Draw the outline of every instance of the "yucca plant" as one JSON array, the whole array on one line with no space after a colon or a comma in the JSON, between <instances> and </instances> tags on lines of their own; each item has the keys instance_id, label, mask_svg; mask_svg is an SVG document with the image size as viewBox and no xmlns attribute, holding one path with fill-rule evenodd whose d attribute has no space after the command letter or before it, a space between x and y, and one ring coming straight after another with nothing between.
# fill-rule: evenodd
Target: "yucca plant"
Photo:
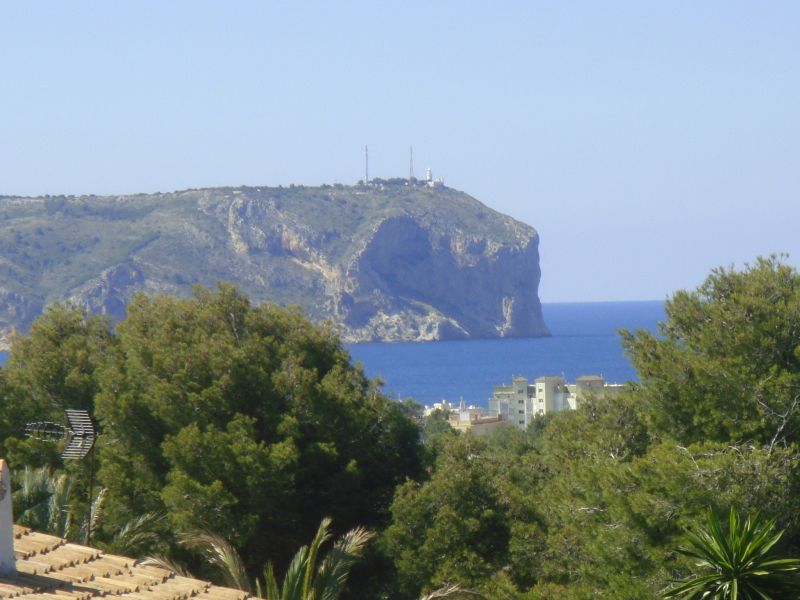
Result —
<instances>
[{"instance_id":1,"label":"yucca plant","mask_svg":"<svg viewBox=\"0 0 800 600\"><path fill-rule=\"evenodd\" d=\"M679 598L686 600L773 600L798 597L798 573L800 569L800 559L775 557L773 550L784 531L776 531L775 519L764 520L759 513L742 521L732 508L729 514L727 532L723 528L719 516L710 509L707 515L705 529L689 532L687 538L690 548L680 548L679 552L694 559L700 572L684 580L672 582L679 584L663 593L663 598Z\"/></svg>"}]
</instances>

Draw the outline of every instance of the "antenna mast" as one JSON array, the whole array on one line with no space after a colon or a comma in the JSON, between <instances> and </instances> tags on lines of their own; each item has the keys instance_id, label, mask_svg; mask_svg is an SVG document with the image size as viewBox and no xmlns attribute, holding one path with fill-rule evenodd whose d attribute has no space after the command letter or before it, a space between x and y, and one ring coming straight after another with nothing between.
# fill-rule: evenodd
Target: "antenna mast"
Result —
<instances>
[{"instance_id":1,"label":"antenna mast","mask_svg":"<svg viewBox=\"0 0 800 600\"><path fill-rule=\"evenodd\" d=\"M368 146L366 145L364 146L365 162L365 184L369 184L369 167L368 150Z\"/></svg>"},{"instance_id":2,"label":"antenna mast","mask_svg":"<svg viewBox=\"0 0 800 600\"><path fill-rule=\"evenodd\" d=\"M78 409L65 409L68 425L45 421L28 423L25 428L27 437L45 441L54 441L67 440L66 444L61 454L63 460L71 459L79 460L90 454L91 460L89 475L88 509L85 544L90 546L92 531L92 523L93 491L95 464L94 450L97 434L91 419L87 411Z\"/></svg>"},{"instance_id":3,"label":"antenna mast","mask_svg":"<svg viewBox=\"0 0 800 600\"><path fill-rule=\"evenodd\" d=\"M415 179L414 178L413 155L413 147L414 146L410 147L410 161L409 180Z\"/></svg>"}]
</instances>

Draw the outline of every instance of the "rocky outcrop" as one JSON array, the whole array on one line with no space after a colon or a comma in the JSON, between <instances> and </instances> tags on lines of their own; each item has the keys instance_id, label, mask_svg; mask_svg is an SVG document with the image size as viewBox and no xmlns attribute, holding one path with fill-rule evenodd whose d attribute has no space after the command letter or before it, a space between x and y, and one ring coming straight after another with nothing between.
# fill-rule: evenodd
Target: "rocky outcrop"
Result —
<instances>
[{"instance_id":1,"label":"rocky outcrop","mask_svg":"<svg viewBox=\"0 0 800 600\"><path fill-rule=\"evenodd\" d=\"M6 260L6 271L0 270L0 328L24 330L50 300L67 300L118 320L135 291L186 295L195 283L213 287L218 280L235 283L254 300L300 305L312 319L337 321L346 341L415 341L548 335L538 297L539 270L538 233L532 228L487 208L475 199L453 189L408 185L362 187L224 188L110 198L0 198L0 251Z\"/></svg>"},{"instance_id":2,"label":"rocky outcrop","mask_svg":"<svg viewBox=\"0 0 800 600\"><path fill-rule=\"evenodd\" d=\"M144 285L144 277L140 270L131 263L124 263L104 270L95 278L71 292L68 301L75 305L85 307L91 314L102 314L110 317L114 320L118 320L124 317L127 304L136 291L143 289Z\"/></svg>"},{"instance_id":3,"label":"rocky outcrop","mask_svg":"<svg viewBox=\"0 0 800 600\"><path fill-rule=\"evenodd\" d=\"M14 335L19 332L25 332L32 322L43 310L43 300L39 298L11 291L4 287L0 287L0 350L8 349Z\"/></svg>"},{"instance_id":4,"label":"rocky outcrop","mask_svg":"<svg viewBox=\"0 0 800 600\"><path fill-rule=\"evenodd\" d=\"M459 232L455 235L424 227L409 214L382 220L363 249L352 258L344 275L345 286L340 292L338 316L343 324L346 338L359 341L383 339L416 340L536 336L546 335L547 331L542 321L537 289L540 276L538 260L538 238L533 231L525 243L507 245Z\"/></svg>"}]
</instances>

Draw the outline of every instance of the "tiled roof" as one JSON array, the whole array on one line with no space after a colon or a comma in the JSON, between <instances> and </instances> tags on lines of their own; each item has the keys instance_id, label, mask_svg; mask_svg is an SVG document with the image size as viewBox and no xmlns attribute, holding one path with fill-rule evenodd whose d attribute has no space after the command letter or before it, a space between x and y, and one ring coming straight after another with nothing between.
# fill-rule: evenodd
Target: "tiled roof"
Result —
<instances>
[{"instance_id":1,"label":"tiled roof","mask_svg":"<svg viewBox=\"0 0 800 600\"><path fill-rule=\"evenodd\" d=\"M0 577L0 598L13 598L17 600L89 600L96 597L113 596L123 600L185 600L193 597L199 600L246 600L249 595L239 590L217 586L201 580L180 576L169 570L140 564L137 560L108 554L96 549L71 543L59 537L36 532L14 524L14 546L17 574L10 577Z\"/></svg>"}]
</instances>

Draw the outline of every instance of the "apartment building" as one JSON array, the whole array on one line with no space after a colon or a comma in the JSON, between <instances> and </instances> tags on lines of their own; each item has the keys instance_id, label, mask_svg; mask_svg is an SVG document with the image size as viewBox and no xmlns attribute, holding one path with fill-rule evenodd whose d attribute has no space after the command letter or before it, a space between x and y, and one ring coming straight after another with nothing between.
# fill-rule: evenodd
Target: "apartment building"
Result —
<instances>
[{"instance_id":1,"label":"apartment building","mask_svg":"<svg viewBox=\"0 0 800 600\"><path fill-rule=\"evenodd\" d=\"M494 387L488 403L488 414L498 416L522 429L526 429L534 417L564 410L573 410L577 408L582 398L589 394L597 396L612 393L618 393L624 386L617 384L607 384L602 376L586 375L577 378L574 383L567 383L562 376L541 376L532 383L524 376L513 376L511 385L503 385Z\"/></svg>"}]
</instances>

